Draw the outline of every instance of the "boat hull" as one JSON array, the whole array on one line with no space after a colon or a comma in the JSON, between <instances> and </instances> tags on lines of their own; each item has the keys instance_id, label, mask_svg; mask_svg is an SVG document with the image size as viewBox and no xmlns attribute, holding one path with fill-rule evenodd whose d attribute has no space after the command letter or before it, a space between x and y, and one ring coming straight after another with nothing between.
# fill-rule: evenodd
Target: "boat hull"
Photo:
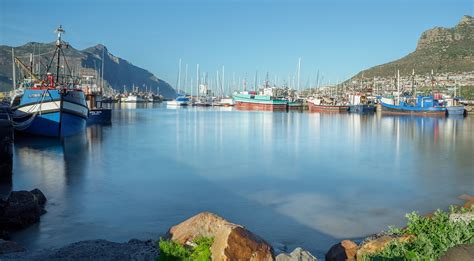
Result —
<instances>
[{"instance_id":1,"label":"boat hull","mask_svg":"<svg viewBox=\"0 0 474 261\"><path fill-rule=\"evenodd\" d=\"M89 112L89 116L87 120L87 124L104 124L111 123L112 114L112 110L111 109L103 108L94 108L96 109L91 109Z\"/></svg>"},{"instance_id":2,"label":"boat hull","mask_svg":"<svg viewBox=\"0 0 474 261\"><path fill-rule=\"evenodd\" d=\"M18 132L27 134L51 137L64 137L73 135L79 133L85 129L89 111L86 102L84 92L77 90L69 90L65 91L57 90L26 89L22 97L19 105L14 109L13 116L13 120L15 124L15 128Z\"/></svg>"},{"instance_id":3,"label":"boat hull","mask_svg":"<svg viewBox=\"0 0 474 261\"><path fill-rule=\"evenodd\" d=\"M448 115L463 115L465 114L465 110L464 106L449 106L446 108L447 110Z\"/></svg>"},{"instance_id":4,"label":"boat hull","mask_svg":"<svg viewBox=\"0 0 474 261\"><path fill-rule=\"evenodd\" d=\"M286 111L287 109L287 105L285 104L280 104L262 103L244 102L240 101L236 101L235 104L235 108L242 110L255 110L274 111Z\"/></svg>"},{"instance_id":5,"label":"boat hull","mask_svg":"<svg viewBox=\"0 0 474 261\"><path fill-rule=\"evenodd\" d=\"M354 113L370 113L375 112L376 108L375 106L371 105L364 104L362 105L350 105L349 108L349 112Z\"/></svg>"},{"instance_id":6,"label":"boat hull","mask_svg":"<svg viewBox=\"0 0 474 261\"><path fill-rule=\"evenodd\" d=\"M264 95L239 94L233 96L236 108L242 110L253 110L276 111L286 111L288 108L288 102L285 100L272 98L272 97Z\"/></svg>"},{"instance_id":7,"label":"boat hull","mask_svg":"<svg viewBox=\"0 0 474 261\"><path fill-rule=\"evenodd\" d=\"M308 102L308 108L309 112L329 112L340 113L344 113L349 111L349 106L333 105L315 105L314 103L310 102Z\"/></svg>"},{"instance_id":8,"label":"boat hull","mask_svg":"<svg viewBox=\"0 0 474 261\"><path fill-rule=\"evenodd\" d=\"M431 116L445 116L446 114L446 108L442 107L430 107L424 108L418 107L402 106L387 104L382 102L381 104L382 114L405 115Z\"/></svg>"}]
</instances>

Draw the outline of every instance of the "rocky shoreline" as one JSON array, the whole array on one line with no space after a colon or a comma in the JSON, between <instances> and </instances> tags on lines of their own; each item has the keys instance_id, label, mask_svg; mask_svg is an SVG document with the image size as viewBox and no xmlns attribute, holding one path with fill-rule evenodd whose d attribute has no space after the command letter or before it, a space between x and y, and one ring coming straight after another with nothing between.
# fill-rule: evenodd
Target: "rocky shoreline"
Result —
<instances>
[{"instance_id":1,"label":"rocky shoreline","mask_svg":"<svg viewBox=\"0 0 474 261\"><path fill-rule=\"evenodd\" d=\"M43 193L38 188L31 191L14 191L5 199L0 199L0 260L132 260L141 261L156 260L159 256L158 239L152 240L144 240L132 239L127 242L121 243L113 242L101 239L81 241L58 248L53 248L29 251L19 244L8 240L12 232L22 229L40 220L40 216L46 212L44 208L47 200ZM191 248L195 239L202 237L214 238L210 248L212 260L246 260L307 261L318 260L310 252L298 247L289 253L275 253L274 247L257 235L248 230L244 226L232 223L213 213L202 212L170 228L167 234L163 238ZM397 235L386 231L378 234L367 237L359 244L349 240L344 240L332 246L323 257L317 258L328 260L363 260L363 256L380 251L394 241L403 242L413 239L413 235ZM474 246L470 244L455 247L447 251L445 260L462 260L466 257L474 257ZM470 212L466 214L450 216L454 221L470 222L474 221L474 214ZM465 201L464 208L471 208L474 204L474 197L464 195L459 198Z\"/></svg>"}]
</instances>

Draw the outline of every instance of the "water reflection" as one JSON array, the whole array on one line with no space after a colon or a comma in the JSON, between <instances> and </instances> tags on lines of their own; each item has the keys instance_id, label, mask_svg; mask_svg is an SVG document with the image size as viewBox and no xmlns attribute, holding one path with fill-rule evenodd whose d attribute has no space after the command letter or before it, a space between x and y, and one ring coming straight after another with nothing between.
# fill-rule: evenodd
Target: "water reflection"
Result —
<instances>
[{"instance_id":1,"label":"water reflection","mask_svg":"<svg viewBox=\"0 0 474 261\"><path fill-rule=\"evenodd\" d=\"M112 240L123 241L133 238L150 238L166 231L171 225L200 211L214 211L235 222L243 224L272 243L286 244L290 248L302 246L321 256L334 243L343 238L358 238L384 229L389 225L403 225L405 213L415 210L426 212L455 202L456 195L474 192L472 149L474 145L474 118L433 118L348 114L339 115L318 113L237 111L230 108L188 108L180 110L167 109L164 105L153 104L151 109L142 104L130 107L125 104L117 107L113 115L113 125L91 125L84 134L60 142L33 140L15 144L14 189L31 189L36 186L45 191L49 199L48 212L36 229L24 231L17 236L18 241L32 247L56 246L66 242L101 237Z\"/></svg>"}]
</instances>

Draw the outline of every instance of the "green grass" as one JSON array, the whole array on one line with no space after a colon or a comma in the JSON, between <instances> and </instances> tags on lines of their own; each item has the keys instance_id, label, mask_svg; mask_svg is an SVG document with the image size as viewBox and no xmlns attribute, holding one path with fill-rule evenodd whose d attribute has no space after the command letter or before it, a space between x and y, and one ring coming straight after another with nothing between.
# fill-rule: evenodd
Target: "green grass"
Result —
<instances>
[{"instance_id":1,"label":"green grass","mask_svg":"<svg viewBox=\"0 0 474 261\"><path fill-rule=\"evenodd\" d=\"M436 260L446 252L449 248L463 244L474 243L474 222L467 223L465 222L454 222L449 220L450 213L460 213L470 211L474 211L474 208L470 209L464 209L455 207L451 207L450 211L446 212L438 210L430 218L421 216L414 212L407 215L408 221L408 226L404 229L391 229L394 234L410 234L415 236L412 240L401 243L395 240L382 251L366 258L370 260Z\"/></svg>"},{"instance_id":2,"label":"green grass","mask_svg":"<svg viewBox=\"0 0 474 261\"><path fill-rule=\"evenodd\" d=\"M211 260L211 253L210 248L213 242L213 238L203 237L199 237L192 242L197 245L194 247L186 247L179 244L173 241L160 239L158 246L160 251L160 255L157 259L157 261L206 261Z\"/></svg>"}]
</instances>

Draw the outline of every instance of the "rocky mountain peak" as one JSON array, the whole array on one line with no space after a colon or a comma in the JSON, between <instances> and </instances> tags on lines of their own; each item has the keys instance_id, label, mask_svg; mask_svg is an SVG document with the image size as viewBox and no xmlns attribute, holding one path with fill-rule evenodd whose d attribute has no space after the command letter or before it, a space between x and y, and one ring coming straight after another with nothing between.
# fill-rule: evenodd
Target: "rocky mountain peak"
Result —
<instances>
[{"instance_id":1,"label":"rocky mountain peak","mask_svg":"<svg viewBox=\"0 0 474 261\"><path fill-rule=\"evenodd\" d=\"M469 25L473 26L474 24L474 19L473 17L468 15L464 15L461 19L458 25L459 26L465 25Z\"/></svg>"},{"instance_id":2,"label":"rocky mountain peak","mask_svg":"<svg viewBox=\"0 0 474 261\"><path fill-rule=\"evenodd\" d=\"M474 18L468 15L466 15L461 18L460 22L456 26L452 28L436 27L432 29L425 31L421 36L418 42L416 50L431 48L437 49L437 47L443 48L447 48L455 42L474 39Z\"/></svg>"}]
</instances>

